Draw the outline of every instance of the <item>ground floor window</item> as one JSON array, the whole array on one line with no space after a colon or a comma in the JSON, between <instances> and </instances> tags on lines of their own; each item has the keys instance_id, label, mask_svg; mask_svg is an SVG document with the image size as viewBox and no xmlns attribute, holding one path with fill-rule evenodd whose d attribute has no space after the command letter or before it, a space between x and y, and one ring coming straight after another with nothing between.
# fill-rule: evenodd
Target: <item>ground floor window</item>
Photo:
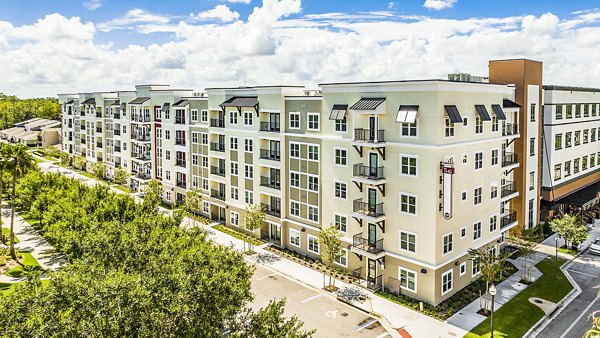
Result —
<instances>
[{"instance_id":1,"label":"ground floor window","mask_svg":"<svg viewBox=\"0 0 600 338\"><path fill-rule=\"evenodd\" d=\"M347 262L348 258L348 250L346 249L342 249L342 254L339 258L335 259L335 263L342 266L346 267L348 266Z\"/></svg>"},{"instance_id":2,"label":"ground floor window","mask_svg":"<svg viewBox=\"0 0 600 338\"><path fill-rule=\"evenodd\" d=\"M314 236L310 235L308 235L308 251L318 254L319 254L319 245L318 238Z\"/></svg>"},{"instance_id":3,"label":"ground floor window","mask_svg":"<svg viewBox=\"0 0 600 338\"><path fill-rule=\"evenodd\" d=\"M409 290L413 292L416 292L417 282L416 278L416 273L413 271L401 268L399 270L399 274L400 284L401 288Z\"/></svg>"},{"instance_id":4,"label":"ground floor window","mask_svg":"<svg viewBox=\"0 0 600 338\"><path fill-rule=\"evenodd\" d=\"M453 270L449 270L442 275L442 295L446 294L447 293L452 290L453 285Z\"/></svg>"},{"instance_id":5,"label":"ground floor window","mask_svg":"<svg viewBox=\"0 0 600 338\"><path fill-rule=\"evenodd\" d=\"M290 244L294 245L295 246L300 247L300 232L294 229L290 229Z\"/></svg>"}]
</instances>

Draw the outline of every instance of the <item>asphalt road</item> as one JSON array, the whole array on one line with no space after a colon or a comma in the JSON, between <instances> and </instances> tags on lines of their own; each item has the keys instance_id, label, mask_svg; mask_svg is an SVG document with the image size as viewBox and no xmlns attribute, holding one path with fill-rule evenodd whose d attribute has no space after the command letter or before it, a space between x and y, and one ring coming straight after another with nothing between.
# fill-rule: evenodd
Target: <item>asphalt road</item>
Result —
<instances>
[{"instance_id":1,"label":"asphalt road","mask_svg":"<svg viewBox=\"0 0 600 338\"><path fill-rule=\"evenodd\" d=\"M599 289L595 287L600 286L600 256L590 254L589 250L574 260L574 262L568 269L570 274L583 292L566 307L558 315L537 337L542 338L561 338L582 337L591 325L590 314L595 311L600 311L600 302L596 297Z\"/></svg>"},{"instance_id":2,"label":"asphalt road","mask_svg":"<svg viewBox=\"0 0 600 338\"><path fill-rule=\"evenodd\" d=\"M334 299L329 296L298 283L278 273L256 264L256 270L252 279L252 290L255 294L255 299L251 306L255 309L266 306L270 300L286 298L285 316L297 315L305 323L303 329L316 329L315 337L326 337L330 338L339 337L389 337L386 331L377 320L358 310Z\"/></svg>"}]
</instances>

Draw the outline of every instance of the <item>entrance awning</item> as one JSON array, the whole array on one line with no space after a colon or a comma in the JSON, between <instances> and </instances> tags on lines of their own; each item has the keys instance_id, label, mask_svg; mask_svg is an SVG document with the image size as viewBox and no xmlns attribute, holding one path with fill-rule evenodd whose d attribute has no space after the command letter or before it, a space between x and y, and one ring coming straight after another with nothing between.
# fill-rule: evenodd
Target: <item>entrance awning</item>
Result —
<instances>
[{"instance_id":1,"label":"entrance awning","mask_svg":"<svg viewBox=\"0 0 600 338\"><path fill-rule=\"evenodd\" d=\"M494 104L493 103L492 108L497 116L498 119L501 120L506 120L506 116L504 112L503 111L501 106L497 104Z\"/></svg>"},{"instance_id":2,"label":"entrance awning","mask_svg":"<svg viewBox=\"0 0 600 338\"><path fill-rule=\"evenodd\" d=\"M599 181L584 188L570 194L556 201L560 204L568 205L585 208L592 206L596 203L600 202L600 181Z\"/></svg>"},{"instance_id":3,"label":"entrance awning","mask_svg":"<svg viewBox=\"0 0 600 338\"><path fill-rule=\"evenodd\" d=\"M482 121L491 121L491 118L485 106L483 105L475 105L475 107Z\"/></svg>"},{"instance_id":4,"label":"entrance awning","mask_svg":"<svg viewBox=\"0 0 600 338\"><path fill-rule=\"evenodd\" d=\"M331 120L342 120L346 115L348 107L348 105L344 104L334 104L329 118Z\"/></svg>"},{"instance_id":5,"label":"entrance awning","mask_svg":"<svg viewBox=\"0 0 600 338\"><path fill-rule=\"evenodd\" d=\"M503 108L521 108L521 105L509 99L503 99Z\"/></svg>"},{"instance_id":6,"label":"entrance awning","mask_svg":"<svg viewBox=\"0 0 600 338\"><path fill-rule=\"evenodd\" d=\"M452 123L463 123L463 120L456 106L457 105L445 105L444 107L447 114Z\"/></svg>"},{"instance_id":7,"label":"entrance awning","mask_svg":"<svg viewBox=\"0 0 600 338\"><path fill-rule=\"evenodd\" d=\"M418 111L419 106L417 105L400 105L396 119L397 124L398 123L413 123L415 122Z\"/></svg>"}]
</instances>

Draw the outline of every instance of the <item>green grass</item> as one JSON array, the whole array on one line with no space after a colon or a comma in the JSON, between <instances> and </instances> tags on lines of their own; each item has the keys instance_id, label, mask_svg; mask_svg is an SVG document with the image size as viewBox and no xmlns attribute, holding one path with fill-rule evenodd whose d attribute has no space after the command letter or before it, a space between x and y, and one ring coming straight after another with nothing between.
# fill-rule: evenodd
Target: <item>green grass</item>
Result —
<instances>
[{"instance_id":1,"label":"green grass","mask_svg":"<svg viewBox=\"0 0 600 338\"><path fill-rule=\"evenodd\" d=\"M37 157L34 157L35 162L38 163L44 162L46 161Z\"/></svg>"},{"instance_id":2,"label":"green grass","mask_svg":"<svg viewBox=\"0 0 600 338\"><path fill-rule=\"evenodd\" d=\"M92 179L96 179L97 178L93 175L87 172L83 171L75 171L79 174L88 178Z\"/></svg>"},{"instance_id":3,"label":"green grass","mask_svg":"<svg viewBox=\"0 0 600 338\"><path fill-rule=\"evenodd\" d=\"M540 278L514 297L494 313L494 337L521 337L536 323L544 316L544 312L537 306L529 302L529 298L534 297L541 298L556 303L566 296L572 290L572 286L559 268L566 260L545 259L535 266L544 274ZM490 337L490 319L489 317L481 323L465 336L466 338L485 337Z\"/></svg>"},{"instance_id":4,"label":"green grass","mask_svg":"<svg viewBox=\"0 0 600 338\"><path fill-rule=\"evenodd\" d=\"M26 252L21 252L22 256L20 263L35 270L42 270L42 268L34 257L30 253ZM22 277L26 275L25 269L20 265L19 265L4 274L11 277Z\"/></svg>"},{"instance_id":5,"label":"green grass","mask_svg":"<svg viewBox=\"0 0 600 338\"><path fill-rule=\"evenodd\" d=\"M111 186L126 193L130 193L130 189L127 187L122 186L122 185L115 184Z\"/></svg>"},{"instance_id":6,"label":"green grass","mask_svg":"<svg viewBox=\"0 0 600 338\"><path fill-rule=\"evenodd\" d=\"M261 240L238 231L228 228L220 224L216 224L218 225L213 226L214 229L225 233L231 235L231 236L244 241L258 246L264 244L264 241Z\"/></svg>"},{"instance_id":7,"label":"green grass","mask_svg":"<svg viewBox=\"0 0 600 338\"><path fill-rule=\"evenodd\" d=\"M571 248L568 248L564 246L562 246L558 248L558 251L562 253L571 255L575 256L578 252L579 251Z\"/></svg>"},{"instance_id":8,"label":"green grass","mask_svg":"<svg viewBox=\"0 0 600 338\"><path fill-rule=\"evenodd\" d=\"M23 285L25 283L0 283L0 296L5 296L17 290L19 286ZM47 284L51 281L47 280L42 280L41 283L42 285Z\"/></svg>"},{"instance_id":9,"label":"green grass","mask_svg":"<svg viewBox=\"0 0 600 338\"><path fill-rule=\"evenodd\" d=\"M3 226L2 231L2 232L6 237L8 239L10 233L10 229L8 228L4 228ZM18 239L15 235L15 244L20 242L19 241Z\"/></svg>"}]
</instances>

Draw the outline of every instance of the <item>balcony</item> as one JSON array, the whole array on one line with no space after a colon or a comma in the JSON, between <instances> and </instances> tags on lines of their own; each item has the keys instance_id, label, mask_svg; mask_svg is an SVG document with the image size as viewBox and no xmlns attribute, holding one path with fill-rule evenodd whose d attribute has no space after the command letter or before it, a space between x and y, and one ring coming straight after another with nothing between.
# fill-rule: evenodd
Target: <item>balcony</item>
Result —
<instances>
[{"instance_id":1,"label":"balcony","mask_svg":"<svg viewBox=\"0 0 600 338\"><path fill-rule=\"evenodd\" d=\"M72 141L73 140L72 136L69 136L68 139L68 141Z\"/></svg>"},{"instance_id":2,"label":"balcony","mask_svg":"<svg viewBox=\"0 0 600 338\"><path fill-rule=\"evenodd\" d=\"M280 188L280 181L275 179L275 178L261 176L260 181L260 186L263 186L279 190Z\"/></svg>"},{"instance_id":3,"label":"balcony","mask_svg":"<svg viewBox=\"0 0 600 338\"><path fill-rule=\"evenodd\" d=\"M80 140L81 144L86 144L86 139L85 138Z\"/></svg>"},{"instance_id":4,"label":"balcony","mask_svg":"<svg viewBox=\"0 0 600 338\"><path fill-rule=\"evenodd\" d=\"M223 143L215 142L211 142L210 146L210 150L212 151L223 152L225 151L225 144Z\"/></svg>"},{"instance_id":5,"label":"balcony","mask_svg":"<svg viewBox=\"0 0 600 338\"><path fill-rule=\"evenodd\" d=\"M354 130L354 141L359 142L376 143L380 143L385 141L384 134L384 130L377 130L369 129L359 128Z\"/></svg>"},{"instance_id":6,"label":"balcony","mask_svg":"<svg viewBox=\"0 0 600 338\"><path fill-rule=\"evenodd\" d=\"M280 151L275 150L261 149L260 150L260 158L262 159L266 159L278 161L280 160Z\"/></svg>"},{"instance_id":7,"label":"balcony","mask_svg":"<svg viewBox=\"0 0 600 338\"><path fill-rule=\"evenodd\" d=\"M85 123L84 125L83 123L80 127L81 132L82 131L85 131L86 129Z\"/></svg>"},{"instance_id":8,"label":"balcony","mask_svg":"<svg viewBox=\"0 0 600 338\"><path fill-rule=\"evenodd\" d=\"M186 181L184 180L177 180L176 182L176 186L182 188L186 188Z\"/></svg>"},{"instance_id":9,"label":"balcony","mask_svg":"<svg viewBox=\"0 0 600 338\"><path fill-rule=\"evenodd\" d=\"M95 116L96 114L96 118L101 118L102 117L102 113L100 112L96 112Z\"/></svg>"},{"instance_id":10,"label":"balcony","mask_svg":"<svg viewBox=\"0 0 600 338\"><path fill-rule=\"evenodd\" d=\"M73 124L71 123L69 123L68 126L68 128L73 128Z\"/></svg>"},{"instance_id":11,"label":"balcony","mask_svg":"<svg viewBox=\"0 0 600 338\"><path fill-rule=\"evenodd\" d=\"M225 194L224 192L219 190L211 189L211 194L210 196L217 199L224 201L225 201Z\"/></svg>"},{"instance_id":12,"label":"balcony","mask_svg":"<svg viewBox=\"0 0 600 338\"><path fill-rule=\"evenodd\" d=\"M133 114L132 113L131 119L132 117L132 122L140 122L144 123L147 122L151 122L151 119L149 115Z\"/></svg>"},{"instance_id":13,"label":"balcony","mask_svg":"<svg viewBox=\"0 0 600 338\"><path fill-rule=\"evenodd\" d=\"M516 215L516 211L507 210L507 214L506 215L501 217L500 222L500 229L503 229L516 223L517 221Z\"/></svg>"},{"instance_id":14,"label":"balcony","mask_svg":"<svg viewBox=\"0 0 600 338\"><path fill-rule=\"evenodd\" d=\"M113 152L121 152L121 147L119 146L114 146L113 150L115 151Z\"/></svg>"},{"instance_id":15,"label":"balcony","mask_svg":"<svg viewBox=\"0 0 600 338\"><path fill-rule=\"evenodd\" d=\"M136 133L132 133L131 136L132 140L134 140L142 142L149 142L150 140L150 134L148 133L142 134Z\"/></svg>"},{"instance_id":16,"label":"balcony","mask_svg":"<svg viewBox=\"0 0 600 338\"><path fill-rule=\"evenodd\" d=\"M378 259L384 255L383 243L383 239L376 240L374 241L367 238L363 238L363 233L358 233L353 236L353 243L350 251L357 253L357 254L366 256L371 259Z\"/></svg>"},{"instance_id":17,"label":"balcony","mask_svg":"<svg viewBox=\"0 0 600 338\"><path fill-rule=\"evenodd\" d=\"M79 113L80 116L85 116L85 111L80 111L80 115Z\"/></svg>"},{"instance_id":18,"label":"balcony","mask_svg":"<svg viewBox=\"0 0 600 338\"><path fill-rule=\"evenodd\" d=\"M210 122L210 127L213 127L224 128L225 121L223 120L225 119L211 119Z\"/></svg>"},{"instance_id":19,"label":"balcony","mask_svg":"<svg viewBox=\"0 0 600 338\"><path fill-rule=\"evenodd\" d=\"M363 219L369 222L379 222L385 220L385 215L383 209L383 203L373 203L363 202L360 198L353 201L353 212L352 217L359 219Z\"/></svg>"},{"instance_id":20,"label":"balcony","mask_svg":"<svg viewBox=\"0 0 600 338\"><path fill-rule=\"evenodd\" d=\"M97 148L102 148L103 147L102 143L97 142L96 145Z\"/></svg>"},{"instance_id":21,"label":"balcony","mask_svg":"<svg viewBox=\"0 0 600 338\"><path fill-rule=\"evenodd\" d=\"M102 133L102 127L96 127L96 132L98 133Z\"/></svg>"},{"instance_id":22,"label":"balcony","mask_svg":"<svg viewBox=\"0 0 600 338\"><path fill-rule=\"evenodd\" d=\"M176 159L176 161L175 165L180 167L184 167L185 169L186 165L186 161L182 159Z\"/></svg>"},{"instance_id":23,"label":"balcony","mask_svg":"<svg viewBox=\"0 0 600 338\"><path fill-rule=\"evenodd\" d=\"M151 159L150 152L146 153L132 152L131 154L132 158L143 161L150 161Z\"/></svg>"},{"instance_id":24,"label":"balcony","mask_svg":"<svg viewBox=\"0 0 600 338\"><path fill-rule=\"evenodd\" d=\"M280 217L281 215L281 211L279 206L275 206L268 204L262 204L262 206L265 210L267 214L276 217Z\"/></svg>"},{"instance_id":25,"label":"balcony","mask_svg":"<svg viewBox=\"0 0 600 338\"><path fill-rule=\"evenodd\" d=\"M176 116L175 120L175 124L183 124L187 123L185 121L185 117L180 116Z\"/></svg>"},{"instance_id":26,"label":"balcony","mask_svg":"<svg viewBox=\"0 0 600 338\"><path fill-rule=\"evenodd\" d=\"M120 119L120 116L122 116L118 113L114 113L113 116L114 119Z\"/></svg>"},{"instance_id":27,"label":"balcony","mask_svg":"<svg viewBox=\"0 0 600 338\"><path fill-rule=\"evenodd\" d=\"M506 152L502 159L502 167L506 167L519 164L518 163L518 154L514 153L510 153Z\"/></svg>"},{"instance_id":28,"label":"balcony","mask_svg":"<svg viewBox=\"0 0 600 338\"><path fill-rule=\"evenodd\" d=\"M382 289L382 275L376 276L375 277L369 276L363 276L362 267L357 269L353 270L352 274L353 278L353 283L359 286L364 287L370 290L375 291Z\"/></svg>"},{"instance_id":29,"label":"balcony","mask_svg":"<svg viewBox=\"0 0 600 338\"><path fill-rule=\"evenodd\" d=\"M515 183L507 181L501 188L501 197L503 198L514 194L517 193L517 188Z\"/></svg>"},{"instance_id":30,"label":"balcony","mask_svg":"<svg viewBox=\"0 0 600 338\"><path fill-rule=\"evenodd\" d=\"M225 169L224 167L216 166L211 166L211 174L220 176L225 177Z\"/></svg>"},{"instance_id":31,"label":"balcony","mask_svg":"<svg viewBox=\"0 0 600 338\"><path fill-rule=\"evenodd\" d=\"M508 123L507 123L503 125L502 130L502 134L503 136L507 136L518 135L519 133L518 124Z\"/></svg>"},{"instance_id":32,"label":"balcony","mask_svg":"<svg viewBox=\"0 0 600 338\"><path fill-rule=\"evenodd\" d=\"M115 136L120 136L121 134L120 129L114 129L113 132Z\"/></svg>"},{"instance_id":33,"label":"balcony","mask_svg":"<svg viewBox=\"0 0 600 338\"><path fill-rule=\"evenodd\" d=\"M175 145L179 145L184 146L186 145L185 139L181 138L177 139L176 137L175 144Z\"/></svg>"},{"instance_id":34,"label":"balcony","mask_svg":"<svg viewBox=\"0 0 600 338\"><path fill-rule=\"evenodd\" d=\"M150 175L150 174L142 172L137 172L136 174L135 172L135 177L141 179L145 180L149 180L151 178Z\"/></svg>"},{"instance_id":35,"label":"balcony","mask_svg":"<svg viewBox=\"0 0 600 338\"><path fill-rule=\"evenodd\" d=\"M280 123L268 122L260 122L260 131L271 132L280 132Z\"/></svg>"},{"instance_id":36,"label":"balcony","mask_svg":"<svg viewBox=\"0 0 600 338\"><path fill-rule=\"evenodd\" d=\"M384 167L373 167L361 164L355 164L353 167L353 179L366 180L373 181L377 181L385 179L384 174Z\"/></svg>"}]
</instances>

